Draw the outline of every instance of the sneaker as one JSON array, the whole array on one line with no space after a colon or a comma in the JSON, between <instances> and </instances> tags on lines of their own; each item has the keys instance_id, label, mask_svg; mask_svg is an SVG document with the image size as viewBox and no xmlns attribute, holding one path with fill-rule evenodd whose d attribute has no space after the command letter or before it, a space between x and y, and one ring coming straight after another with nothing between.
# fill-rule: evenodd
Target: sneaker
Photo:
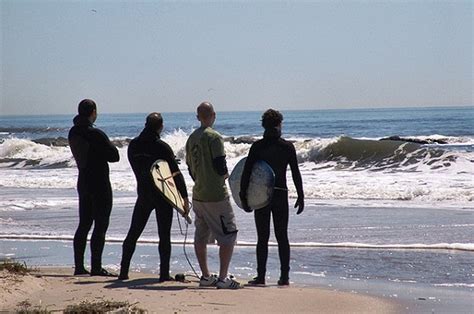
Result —
<instances>
[{"instance_id":1,"label":"sneaker","mask_svg":"<svg viewBox=\"0 0 474 314\"><path fill-rule=\"evenodd\" d=\"M212 275L208 277L201 276L199 284L200 287L212 287L217 285L218 279L217 275Z\"/></svg>"},{"instance_id":2,"label":"sneaker","mask_svg":"<svg viewBox=\"0 0 474 314\"><path fill-rule=\"evenodd\" d=\"M253 280L248 281L248 284L251 285L265 285L265 278L260 277L256 276L258 277L253 278Z\"/></svg>"},{"instance_id":3,"label":"sneaker","mask_svg":"<svg viewBox=\"0 0 474 314\"><path fill-rule=\"evenodd\" d=\"M240 283L230 278L223 279L225 280L218 279L218 281L216 285L217 287L217 289L240 289L241 287Z\"/></svg>"},{"instance_id":4,"label":"sneaker","mask_svg":"<svg viewBox=\"0 0 474 314\"><path fill-rule=\"evenodd\" d=\"M91 271L90 275L93 276L97 276L114 277L118 277L118 275L110 272L102 268L98 271Z\"/></svg>"}]
</instances>

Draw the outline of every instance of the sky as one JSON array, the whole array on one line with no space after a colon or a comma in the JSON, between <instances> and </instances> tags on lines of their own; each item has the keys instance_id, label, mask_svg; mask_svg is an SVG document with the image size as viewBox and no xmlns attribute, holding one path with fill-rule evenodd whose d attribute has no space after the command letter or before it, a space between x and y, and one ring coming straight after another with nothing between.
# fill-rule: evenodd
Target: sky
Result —
<instances>
[{"instance_id":1,"label":"sky","mask_svg":"<svg viewBox=\"0 0 474 314\"><path fill-rule=\"evenodd\" d=\"M79 101L84 98L95 99L99 112L122 113L159 111L164 112L192 112L201 101L210 100L218 111L261 110L271 107L281 110L445 106L473 106L473 1L227 1L223 2L183 1L46 1L0 0L0 115L49 114L68 114L76 112Z\"/></svg>"}]
</instances>

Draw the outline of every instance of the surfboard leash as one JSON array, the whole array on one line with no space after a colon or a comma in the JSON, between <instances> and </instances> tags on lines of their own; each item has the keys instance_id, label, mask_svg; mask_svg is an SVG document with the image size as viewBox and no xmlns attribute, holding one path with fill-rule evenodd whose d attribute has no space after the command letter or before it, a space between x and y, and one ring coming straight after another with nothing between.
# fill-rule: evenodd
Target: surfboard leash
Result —
<instances>
[{"instance_id":1,"label":"surfboard leash","mask_svg":"<svg viewBox=\"0 0 474 314\"><path fill-rule=\"evenodd\" d=\"M182 227L179 213L177 212L176 211L178 223L180 229L180 233L184 236L183 247L183 252L188 263L193 272L195 277L199 279L200 277L197 273L195 269L190 261L189 257L186 251L186 243L187 241L189 224L184 217L185 230L184 234ZM192 204L190 201L189 204L189 208L190 212L192 208Z\"/></svg>"},{"instance_id":2,"label":"surfboard leash","mask_svg":"<svg viewBox=\"0 0 474 314\"><path fill-rule=\"evenodd\" d=\"M182 228L180 217L181 216L176 210L176 214L179 227L181 236L184 236L183 247L183 252L187 261L195 276L195 277L199 279L200 277L197 273L192 264L186 251L186 243L187 241L189 224L185 217L183 215L182 217L184 220L185 227L185 231L183 234L183 226ZM167 180L161 181L165 184L175 200L175 204L177 201L178 197L177 197L169 186ZM189 208L189 212L191 211L192 207L192 203L188 201ZM172 175L173 177L176 173ZM161 171L160 174L161 176Z\"/></svg>"},{"instance_id":3,"label":"surfboard leash","mask_svg":"<svg viewBox=\"0 0 474 314\"><path fill-rule=\"evenodd\" d=\"M195 277L199 279L200 277L197 273L192 264L186 251L186 245L188 234L188 230L189 224L187 220L186 221L186 217L182 216L176 210L177 219L181 235L184 236L183 247L183 252L188 263L193 272ZM174 199L176 204L178 198L168 184L167 180L168 178L176 176L180 172L175 172L169 177L160 181L165 185L171 193ZM183 228L181 224L180 215L183 219L184 218L185 227L185 231L183 234ZM159 172L160 176L163 177L159 168L159 166L155 166L157 172ZM189 212L191 211L192 207L192 203L188 201ZM183 276L186 276L186 275L183 274ZM184 277L183 278L184 281Z\"/></svg>"}]
</instances>

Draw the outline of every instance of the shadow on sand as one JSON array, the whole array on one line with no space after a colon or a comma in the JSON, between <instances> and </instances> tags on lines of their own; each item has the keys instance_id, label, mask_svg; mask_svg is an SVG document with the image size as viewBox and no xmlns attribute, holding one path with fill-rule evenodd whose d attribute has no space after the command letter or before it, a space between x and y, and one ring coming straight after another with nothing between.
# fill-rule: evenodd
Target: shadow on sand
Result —
<instances>
[{"instance_id":1,"label":"shadow on sand","mask_svg":"<svg viewBox=\"0 0 474 314\"><path fill-rule=\"evenodd\" d=\"M193 282L188 281L184 282L173 281L161 282L160 283L159 278L140 278L131 280L124 281L118 280L108 281L108 284L103 287L110 289L119 288L138 289L142 290L165 291L176 291L188 289L198 289L199 287Z\"/></svg>"}]
</instances>

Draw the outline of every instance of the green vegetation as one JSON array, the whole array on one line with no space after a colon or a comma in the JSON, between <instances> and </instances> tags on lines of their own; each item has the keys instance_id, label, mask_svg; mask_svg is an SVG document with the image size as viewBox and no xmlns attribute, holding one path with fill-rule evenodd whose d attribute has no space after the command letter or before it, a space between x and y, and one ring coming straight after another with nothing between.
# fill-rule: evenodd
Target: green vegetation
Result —
<instances>
[{"instance_id":1,"label":"green vegetation","mask_svg":"<svg viewBox=\"0 0 474 314\"><path fill-rule=\"evenodd\" d=\"M142 314L148 312L133 305L126 302L111 301L103 300L94 302L83 301L78 304L73 305L69 305L62 312L66 314L99 314L112 312L115 313L125 313ZM32 306L29 300L25 300L17 304L16 313L21 314L47 314L58 311L50 311L40 306Z\"/></svg>"},{"instance_id":2,"label":"green vegetation","mask_svg":"<svg viewBox=\"0 0 474 314\"><path fill-rule=\"evenodd\" d=\"M0 271L6 270L11 273L24 275L33 271L30 267L29 269L24 261L23 263L13 260L7 259L3 260L0 260Z\"/></svg>"},{"instance_id":3,"label":"green vegetation","mask_svg":"<svg viewBox=\"0 0 474 314\"><path fill-rule=\"evenodd\" d=\"M16 313L21 314L47 314L51 312L46 309L39 306L32 306L28 299L18 303Z\"/></svg>"},{"instance_id":4,"label":"green vegetation","mask_svg":"<svg viewBox=\"0 0 474 314\"><path fill-rule=\"evenodd\" d=\"M103 300L94 302L84 301L76 305L68 305L64 311L65 314L71 314L94 313L106 313L112 311L115 313L135 313L139 314L146 313L146 311L142 309L138 308L133 304L126 302L112 301Z\"/></svg>"},{"instance_id":5,"label":"green vegetation","mask_svg":"<svg viewBox=\"0 0 474 314\"><path fill-rule=\"evenodd\" d=\"M136 313L138 314L147 313L147 311L137 307L133 304L126 302L102 300L94 302L83 301L78 304L69 305L61 312L68 314L77 314L90 313L97 314L113 312L114 313ZM8 259L0 260L0 272L5 270L13 274L24 275L32 272L36 270L27 266L25 262L20 262ZM34 307L27 298L26 300L17 303L16 313L25 314L45 314L54 312L39 305Z\"/></svg>"}]
</instances>

